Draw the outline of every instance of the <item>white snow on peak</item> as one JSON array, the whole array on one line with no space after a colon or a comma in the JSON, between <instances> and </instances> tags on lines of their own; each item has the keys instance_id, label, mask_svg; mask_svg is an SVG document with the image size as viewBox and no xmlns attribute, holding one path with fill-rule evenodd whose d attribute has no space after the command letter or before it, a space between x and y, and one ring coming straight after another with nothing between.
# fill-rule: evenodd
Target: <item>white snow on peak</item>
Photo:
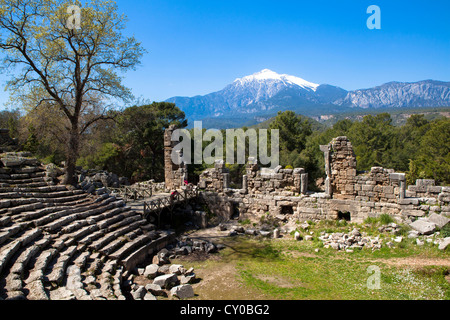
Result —
<instances>
[{"instance_id":1,"label":"white snow on peak","mask_svg":"<svg viewBox=\"0 0 450 320\"><path fill-rule=\"evenodd\" d=\"M240 82L240 84L244 84L248 82L273 80L283 82L287 84L294 84L306 89L310 89L316 91L320 85L313 83L307 81L301 78L285 74L279 74L275 72L268 69L265 69L261 71L252 75L247 76L242 78L236 79L235 82Z\"/></svg>"}]
</instances>

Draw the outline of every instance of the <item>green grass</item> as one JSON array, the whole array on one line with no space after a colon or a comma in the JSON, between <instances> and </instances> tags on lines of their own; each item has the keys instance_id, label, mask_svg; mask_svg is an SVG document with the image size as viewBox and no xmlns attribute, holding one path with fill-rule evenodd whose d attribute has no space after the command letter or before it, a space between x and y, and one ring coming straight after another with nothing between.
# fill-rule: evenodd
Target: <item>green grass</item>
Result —
<instances>
[{"instance_id":1,"label":"green grass","mask_svg":"<svg viewBox=\"0 0 450 320\"><path fill-rule=\"evenodd\" d=\"M300 228L301 235L308 235L313 231L313 241L295 241L290 234L279 240L264 239L245 236L222 239L227 248L220 252L218 260L207 261L192 265L195 269L202 268L205 273L225 264L232 264L236 270L236 280L244 286L238 291L258 293L269 299L283 300L450 300L450 284L447 280L450 267L450 251L441 251L433 244L425 242L424 246L416 246L415 240L405 237L401 244L395 243L395 248L384 247L374 251L366 248L349 253L325 248L318 238L322 232L350 232L356 227L363 233L373 236L379 236L385 244L393 235L380 233L377 228L383 223L379 219L362 225L340 221L322 221L314 224L306 231ZM377 266L380 270L380 289L369 289L367 285L370 275L368 271L369 266ZM424 263L416 265L410 263L418 259ZM251 293L247 299L253 299Z\"/></svg>"},{"instance_id":2,"label":"green grass","mask_svg":"<svg viewBox=\"0 0 450 320\"><path fill-rule=\"evenodd\" d=\"M381 261L374 261L374 259L388 259L402 257L421 256L446 257L444 253L439 254L431 245L418 248L414 248L410 243L403 249L394 249L384 248L378 251L365 250L355 251L354 255L321 248L318 254L313 251L319 245L313 242L307 243L288 240L274 242L265 244L265 248L254 249L258 254L248 256L246 260L237 262L239 275L246 285L258 290L275 299L290 300L370 300L374 299L389 300L450 299L450 285L445 278L448 268L438 267L427 267L433 272L391 266ZM381 269L381 290L368 289L367 282L370 276L367 269L374 264Z\"/></svg>"}]
</instances>

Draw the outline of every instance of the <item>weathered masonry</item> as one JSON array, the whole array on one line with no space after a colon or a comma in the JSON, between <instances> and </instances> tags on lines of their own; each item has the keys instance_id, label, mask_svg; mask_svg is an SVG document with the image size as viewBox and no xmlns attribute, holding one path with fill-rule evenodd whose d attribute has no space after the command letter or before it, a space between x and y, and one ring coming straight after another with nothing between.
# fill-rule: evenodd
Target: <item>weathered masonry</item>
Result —
<instances>
[{"instance_id":1,"label":"weathered masonry","mask_svg":"<svg viewBox=\"0 0 450 320\"><path fill-rule=\"evenodd\" d=\"M199 187L203 190L202 195L211 210L224 219L228 219L237 214L241 217L258 220L263 214L280 215L290 215L301 220L338 219L344 217L355 222L362 222L368 217L376 217L382 214L389 214L398 220L413 219L424 216L432 212L450 216L450 187L435 186L434 180L418 180L414 186L406 187L406 178L404 173L397 173L390 169L375 167L368 173L358 175L356 168L356 157L351 143L347 137L337 137L328 144L319 148L324 152L326 177L325 192L316 193L307 191L308 174L303 168L289 169L276 168L272 170L259 167L253 158L249 158L241 189L230 189L229 174L223 161L217 161L214 167L203 172L200 177ZM179 179L180 169L176 168L178 174L174 171L168 175ZM166 185L171 185L171 181L166 181Z\"/></svg>"}]
</instances>

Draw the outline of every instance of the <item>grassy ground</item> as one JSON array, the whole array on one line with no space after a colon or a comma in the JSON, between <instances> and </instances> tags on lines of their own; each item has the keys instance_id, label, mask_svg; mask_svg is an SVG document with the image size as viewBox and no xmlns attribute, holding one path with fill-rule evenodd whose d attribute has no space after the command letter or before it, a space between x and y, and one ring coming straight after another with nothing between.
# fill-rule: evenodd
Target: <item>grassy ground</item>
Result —
<instances>
[{"instance_id":1,"label":"grassy ground","mask_svg":"<svg viewBox=\"0 0 450 320\"><path fill-rule=\"evenodd\" d=\"M250 237L222 238L221 242L228 247L211 259L203 260L177 261L188 267L194 267L198 277L203 280L193 286L199 300L217 299L222 300L257 300L261 299L272 300L408 300L450 300L450 279L448 275L450 268L450 253L439 251L436 245L426 243L424 246L417 246L411 238L393 248L384 248L373 252L369 249L347 253L324 248L318 237L322 231L345 232L351 231L354 226L332 222L324 222L313 226L307 233L313 232L315 241L296 241L289 235L277 240L263 239ZM361 231L384 237L388 235L377 234L377 224L363 226ZM379 272L379 288L376 288L376 274L371 271L375 267Z\"/></svg>"}]
</instances>

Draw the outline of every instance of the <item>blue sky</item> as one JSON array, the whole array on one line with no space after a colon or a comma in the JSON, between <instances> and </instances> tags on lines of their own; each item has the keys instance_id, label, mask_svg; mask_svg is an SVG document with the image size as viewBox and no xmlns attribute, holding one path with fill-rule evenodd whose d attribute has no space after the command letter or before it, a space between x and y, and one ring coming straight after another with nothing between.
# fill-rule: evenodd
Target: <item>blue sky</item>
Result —
<instances>
[{"instance_id":1,"label":"blue sky","mask_svg":"<svg viewBox=\"0 0 450 320\"><path fill-rule=\"evenodd\" d=\"M344 0L276 1L261 0L257 1L243 0L117 0L119 8L128 18L126 34L133 34L148 51L137 70L128 72L124 83L131 88L135 96L154 101L161 101L173 96L188 96L201 95L220 90L237 78L254 73L266 68L281 73L291 74L315 83L336 85L348 90L352 90L371 87L392 81L410 82L428 79L450 81L450 1L416 1ZM381 8L382 30L369 30L365 24L369 16L366 11L370 5L377 5ZM0 102L4 101L8 95L0 91Z\"/></svg>"}]
</instances>

